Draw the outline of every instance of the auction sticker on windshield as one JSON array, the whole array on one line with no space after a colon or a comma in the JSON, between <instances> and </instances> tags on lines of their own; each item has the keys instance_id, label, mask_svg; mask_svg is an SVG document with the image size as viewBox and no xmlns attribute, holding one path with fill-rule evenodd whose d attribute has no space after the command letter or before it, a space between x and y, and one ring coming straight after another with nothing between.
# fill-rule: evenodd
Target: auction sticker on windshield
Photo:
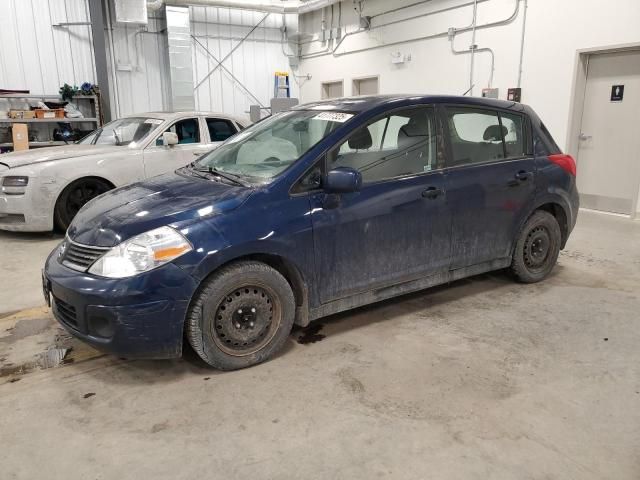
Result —
<instances>
[{"instance_id":1,"label":"auction sticker on windshield","mask_svg":"<svg viewBox=\"0 0 640 480\"><path fill-rule=\"evenodd\" d=\"M353 117L355 115L351 114L338 112L323 112L311 118L317 120L322 120L340 123L344 123Z\"/></svg>"}]
</instances>

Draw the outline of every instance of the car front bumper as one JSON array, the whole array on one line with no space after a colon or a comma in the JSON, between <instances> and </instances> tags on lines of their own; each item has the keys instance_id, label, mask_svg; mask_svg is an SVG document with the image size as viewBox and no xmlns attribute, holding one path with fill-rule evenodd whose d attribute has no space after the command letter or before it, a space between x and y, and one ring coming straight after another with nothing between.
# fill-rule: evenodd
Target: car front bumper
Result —
<instances>
[{"instance_id":1,"label":"car front bumper","mask_svg":"<svg viewBox=\"0 0 640 480\"><path fill-rule=\"evenodd\" d=\"M51 199L47 197L45 198L37 192L33 185L29 185L24 194L17 194L11 195L0 191L0 230L33 232L46 231L51 231L53 228L53 219L52 208L50 205Z\"/></svg>"},{"instance_id":2,"label":"car front bumper","mask_svg":"<svg viewBox=\"0 0 640 480\"><path fill-rule=\"evenodd\" d=\"M69 269L58 262L57 247L48 258L43 273L43 288L45 295L50 301L54 316L69 332L99 350L128 358L174 358L182 355L183 327L190 300L197 287L196 281L180 268L171 263L145 273L127 279L107 279Z\"/></svg>"}]
</instances>

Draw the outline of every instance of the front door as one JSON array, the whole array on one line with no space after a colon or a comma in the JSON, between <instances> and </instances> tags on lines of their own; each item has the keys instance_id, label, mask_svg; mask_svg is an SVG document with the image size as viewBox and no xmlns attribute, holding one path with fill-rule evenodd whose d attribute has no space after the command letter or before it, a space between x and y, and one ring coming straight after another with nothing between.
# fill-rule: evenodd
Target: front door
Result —
<instances>
[{"instance_id":1,"label":"front door","mask_svg":"<svg viewBox=\"0 0 640 480\"><path fill-rule=\"evenodd\" d=\"M145 172L147 177L169 172L185 166L193 161L199 156L209 151L212 147L205 140L204 142L199 118L195 117L190 117L176 121L158 135L155 141L144 150ZM178 144L170 146L163 146L162 135L165 132L174 132L178 137Z\"/></svg>"},{"instance_id":2,"label":"front door","mask_svg":"<svg viewBox=\"0 0 640 480\"><path fill-rule=\"evenodd\" d=\"M325 303L354 294L414 279L448 269L449 237L450 220L446 205L445 179L439 165L438 122L432 107L419 107L396 111L376 120L354 133L343 143L327 155L327 169L346 166L359 170L363 177L363 186L359 192L339 195L316 193L311 197L317 279L320 301Z\"/></svg>"},{"instance_id":3,"label":"front door","mask_svg":"<svg viewBox=\"0 0 640 480\"><path fill-rule=\"evenodd\" d=\"M640 110L640 51L610 54L593 55L589 59L582 123L577 160L577 184L582 207L616 213L631 214L635 212L640 180L640 136L638 132L637 121ZM639 204L636 211L640 211Z\"/></svg>"},{"instance_id":4,"label":"front door","mask_svg":"<svg viewBox=\"0 0 640 480\"><path fill-rule=\"evenodd\" d=\"M489 261L508 258L523 215L530 207L535 197L535 163L531 150L526 119L522 114L484 109L452 106L446 108L444 114L451 154L447 160L447 200L452 214L451 253L451 269L461 268Z\"/></svg>"}]
</instances>

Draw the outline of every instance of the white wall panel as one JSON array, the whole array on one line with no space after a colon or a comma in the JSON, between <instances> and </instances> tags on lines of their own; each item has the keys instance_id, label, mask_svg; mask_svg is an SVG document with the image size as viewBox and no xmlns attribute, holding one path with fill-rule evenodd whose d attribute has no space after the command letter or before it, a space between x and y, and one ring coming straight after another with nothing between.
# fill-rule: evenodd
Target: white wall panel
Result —
<instances>
[{"instance_id":1,"label":"white wall panel","mask_svg":"<svg viewBox=\"0 0 640 480\"><path fill-rule=\"evenodd\" d=\"M54 24L73 22L89 22L87 0L3 0L3 7L0 17L0 88L27 89L36 94L56 95L60 86L64 83L80 85L84 81L95 82L95 74L94 59L90 28L87 24L64 27L53 27Z\"/></svg>"},{"instance_id":2,"label":"white wall panel","mask_svg":"<svg viewBox=\"0 0 640 480\"><path fill-rule=\"evenodd\" d=\"M302 101L312 101L320 98L322 82L345 78L345 95L351 95L351 79L368 75L380 75L380 93L428 93L461 94L469 87L470 55L453 55L446 35L434 39L411 41L400 45L386 46L390 43L445 32L451 27L466 27L472 22L472 5L428 16L418 15L470 3L469 0L435 0L430 2L373 19L373 25L403 19L408 21L348 37L338 50L339 56L325 56L301 61L299 73L313 78L302 85ZM567 144L567 130L575 56L578 49L609 46L640 41L640 0L616 0L612 2L597 0L529 0L522 82L523 102L530 104L541 116L561 146ZM507 25L477 31L476 45L492 48L496 54L493 86L500 88L500 98L506 98L508 88L517 86L524 3L520 0L520 11L515 21ZM478 25L507 18L514 11L515 0L488 0L478 4ZM474 81L476 85L475 94L480 95L480 89L487 86L490 72L488 54L478 53L475 59ZM367 0L363 15L374 15L402 5L414 4L416 0ZM352 0L343 0L342 5L342 31L352 32L358 29L358 17L354 12ZM320 32L322 10L301 16L300 27L302 31L315 34ZM471 32L456 35L455 44L457 50L468 49L471 43ZM391 64L391 54L395 52L411 55L412 61L397 65ZM321 51L325 46L317 42L303 47L306 53ZM326 24L330 25L331 9L325 10ZM383 47L356 53L348 53L368 47ZM334 13L340 8L335 4Z\"/></svg>"},{"instance_id":3,"label":"white wall panel","mask_svg":"<svg viewBox=\"0 0 640 480\"><path fill-rule=\"evenodd\" d=\"M250 105L257 102L245 91L245 87L267 107L273 95L274 72L278 70L288 70L288 60L282 52L280 28L282 24L282 16L272 14L247 38L223 64L230 74L219 66L210 76L206 76L218 63L211 55L219 61L230 53L263 17L264 13L222 8L191 6L191 31L198 41L194 41L193 57L194 81L196 85L205 80L194 92L197 109L223 112L247 117ZM167 92L169 75L166 54L166 34L161 10L153 13L149 24L145 29L138 26L113 24L112 31L116 70L117 88L112 88L117 94L117 102L111 104L120 110L113 115L122 115L138 112L167 109L169 104ZM291 95L298 95L294 86ZM115 18L111 9L112 23Z\"/></svg>"},{"instance_id":4,"label":"white wall panel","mask_svg":"<svg viewBox=\"0 0 640 480\"><path fill-rule=\"evenodd\" d=\"M90 25L59 25L72 22L89 23L88 0L1 0L4 8L0 17L0 88L28 89L35 94L55 95L63 83L79 85L84 81L95 82L96 76ZM166 51L166 34L164 30L163 11L153 12L147 27L116 24L113 6L110 1L110 34L113 43L107 41L108 57L115 61L109 63L113 117L138 112L167 109L169 104L168 91L169 78ZM246 91L245 87L266 106L273 95L274 71L289 70L288 61L281 49L281 15L271 14L223 64L236 79L220 67L194 92L197 109L244 115L255 101ZM219 61L231 52L263 17L264 13L209 7L191 7L192 33ZM218 63L201 46L194 42L193 65L196 84ZM294 84L291 94L298 95Z\"/></svg>"},{"instance_id":5,"label":"white wall panel","mask_svg":"<svg viewBox=\"0 0 640 480\"><path fill-rule=\"evenodd\" d=\"M116 23L113 4L110 4L111 35L112 43L107 42L107 49L113 49L113 57L108 51L108 58L113 58L113 63L108 61L111 83L111 96L112 114L114 118L129 114L166 109L169 102L168 87L169 77L165 23L161 12L155 12L146 27L142 26Z\"/></svg>"},{"instance_id":6,"label":"white wall panel","mask_svg":"<svg viewBox=\"0 0 640 480\"><path fill-rule=\"evenodd\" d=\"M210 7L191 7L192 33L202 45L195 43L194 52L194 79L196 85L205 80L195 91L197 109L227 112L246 117L250 105L256 103L247 90L259 100L263 105L268 106L273 94L275 70L289 70L288 60L282 51L281 36L282 16L274 14L269 15L243 42L242 40L263 17L265 13ZM236 47L239 47L222 63L227 70L219 67L207 79L207 74ZM298 95L295 86L292 90L292 96ZM208 55L207 50L214 56Z\"/></svg>"}]
</instances>

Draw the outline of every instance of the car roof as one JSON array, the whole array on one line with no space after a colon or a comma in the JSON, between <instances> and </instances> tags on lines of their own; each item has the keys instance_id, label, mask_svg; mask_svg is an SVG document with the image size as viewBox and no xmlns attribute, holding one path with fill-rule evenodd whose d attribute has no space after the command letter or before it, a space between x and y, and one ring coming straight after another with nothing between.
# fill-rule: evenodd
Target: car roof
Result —
<instances>
[{"instance_id":1,"label":"car roof","mask_svg":"<svg viewBox=\"0 0 640 480\"><path fill-rule=\"evenodd\" d=\"M329 110L344 111L358 113L370 110L376 107L385 105L390 106L397 104L405 105L409 103L450 103L492 107L496 108L511 109L520 104L512 101L507 101L477 97L445 95L430 95L401 94L397 95L379 95L346 97L312 102L296 106L291 110Z\"/></svg>"},{"instance_id":2,"label":"car roof","mask_svg":"<svg viewBox=\"0 0 640 480\"><path fill-rule=\"evenodd\" d=\"M145 112L126 115L123 117L147 117L156 118L164 120L168 120L185 117L194 116L199 116L216 117L235 120L241 123L246 123L242 118L224 113L219 112L199 111L152 111L150 112Z\"/></svg>"}]
</instances>

